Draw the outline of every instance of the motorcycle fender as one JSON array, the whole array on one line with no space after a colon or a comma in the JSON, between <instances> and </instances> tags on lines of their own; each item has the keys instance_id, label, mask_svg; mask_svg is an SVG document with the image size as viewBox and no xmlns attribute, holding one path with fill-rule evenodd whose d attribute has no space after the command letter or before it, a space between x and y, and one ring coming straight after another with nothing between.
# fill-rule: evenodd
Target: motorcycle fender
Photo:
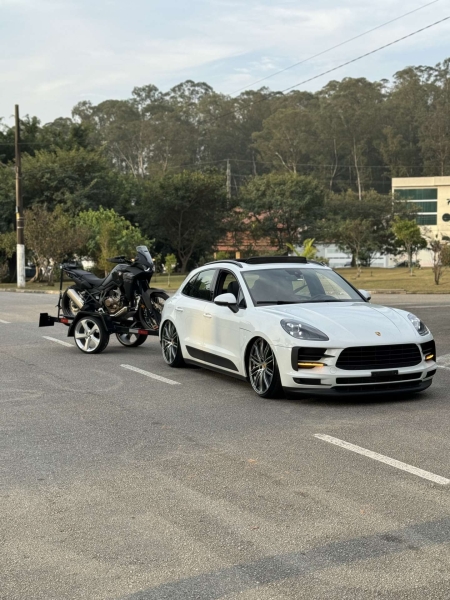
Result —
<instances>
[{"instance_id":1,"label":"motorcycle fender","mask_svg":"<svg viewBox=\"0 0 450 600\"><path fill-rule=\"evenodd\" d=\"M153 294L157 292L163 294L164 294L168 297L169 297L164 290L162 290L154 288L150 288L150 289L144 292L141 297L146 306L149 310L153 311L153 307L151 302L151 298Z\"/></svg>"},{"instance_id":2,"label":"motorcycle fender","mask_svg":"<svg viewBox=\"0 0 450 600\"><path fill-rule=\"evenodd\" d=\"M168 300L169 296L165 290L156 288L151 288L149 289L150 295L153 295L155 293L163 294Z\"/></svg>"},{"instance_id":3,"label":"motorcycle fender","mask_svg":"<svg viewBox=\"0 0 450 600\"><path fill-rule=\"evenodd\" d=\"M77 314L72 323L70 324L68 332L68 337L74 337L74 333L76 325L80 319L87 316L91 317L95 317L101 319L104 327L106 331L110 333L114 332L114 327L112 323L110 318L106 315L97 312L89 311L81 311L77 313Z\"/></svg>"}]
</instances>

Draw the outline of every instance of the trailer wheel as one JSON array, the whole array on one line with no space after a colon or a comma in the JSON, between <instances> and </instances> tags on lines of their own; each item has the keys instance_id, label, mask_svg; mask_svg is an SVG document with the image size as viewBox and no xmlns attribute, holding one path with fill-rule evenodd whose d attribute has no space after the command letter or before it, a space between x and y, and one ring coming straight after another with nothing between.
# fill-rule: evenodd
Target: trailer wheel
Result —
<instances>
[{"instance_id":1,"label":"trailer wheel","mask_svg":"<svg viewBox=\"0 0 450 600\"><path fill-rule=\"evenodd\" d=\"M97 317L82 317L76 324L74 332L74 337L76 345L82 352L90 354L95 354L103 352L108 345L110 336L106 330L102 321L102 320Z\"/></svg>"},{"instance_id":2,"label":"trailer wheel","mask_svg":"<svg viewBox=\"0 0 450 600\"><path fill-rule=\"evenodd\" d=\"M148 336L139 334L129 333L116 333L117 340L125 347L137 347L143 344L147 340ZM142 328L142 325L138 322L131 325L132 328Z\"/></svg>"}]
</instances>

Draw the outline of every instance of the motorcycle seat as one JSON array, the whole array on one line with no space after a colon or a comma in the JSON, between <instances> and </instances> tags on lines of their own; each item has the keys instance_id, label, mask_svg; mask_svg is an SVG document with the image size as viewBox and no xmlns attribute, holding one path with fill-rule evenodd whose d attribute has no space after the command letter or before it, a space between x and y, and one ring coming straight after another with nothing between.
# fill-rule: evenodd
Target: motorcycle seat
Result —
<instances>
[{"instance_id":1,"label":"motorcycle seat","mask_svg":"<svg viewBox=\"0 0 450 600\"><path fill-rule=\"evenodd\" d=\"M76 269L74 272L79 276L85 280L95 287L97 287L101 285L104 281L104 279L99 278L94 275L93 273L79 269Z\"/></svg>"}]
</instances>

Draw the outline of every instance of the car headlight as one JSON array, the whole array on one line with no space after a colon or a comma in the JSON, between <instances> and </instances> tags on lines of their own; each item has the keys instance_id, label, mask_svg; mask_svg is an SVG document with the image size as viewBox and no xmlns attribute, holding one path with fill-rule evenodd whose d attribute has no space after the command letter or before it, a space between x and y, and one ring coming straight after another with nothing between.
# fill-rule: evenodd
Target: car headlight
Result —
<instances>
[{"instance_id":1,"label":"car headlight","mask_svg":"<svg viewBox=\"0 0 450 600\"><path fill-rule=\"evenodd\" d=\"M408 316L409 320L410 320L414 327L420 335L426 335L430 332L426 326L418 317L413 314L409 313Z\"/></svg>"},{"instance_id":2,"label":"car headlight","mask_svg":"<svg viewBox=\"0 0 450 600\"><path fill-rule=\"evenodd\" d=\"M299 321L292 319L282 319L281 324L282 328L292 337L299 339L313 341L327 341L330 339L324 333L310 325L305 324Z\"/></svg>"}]
</instances>

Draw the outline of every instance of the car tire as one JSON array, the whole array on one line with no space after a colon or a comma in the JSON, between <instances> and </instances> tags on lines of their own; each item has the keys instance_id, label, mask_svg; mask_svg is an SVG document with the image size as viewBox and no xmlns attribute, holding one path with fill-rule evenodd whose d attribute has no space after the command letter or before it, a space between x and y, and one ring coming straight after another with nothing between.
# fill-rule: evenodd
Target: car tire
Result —
<instances>
[{"instance_id":1,"label":"car tire","mask_svg":"<svg viewBox=\"0 0 450 600\"><path fill-rule=\"evenodd\" d=\"M83 317L75 324L74 335L75 343L78 349L83 352L89 354L98 354L104 351L108 345L110 338L110 334L105 328L101 319L97 317Z\"/></svg>"},{"instance_id":2,"label":"car tire","mask_svg":"<svg viewBox=\"0 0 450 600\"><path fill-rule=\"evenodd\" d=\"M268 342L262 338L255 338L250 345L247 357L247 372L249 381L253 389L259 397L272 399L279 398L282 394L282 389L281 380L274 352Z\"/></svg>"},{"instance_id":3,"label":"car tire","mask_svg":"<svg viewBox=\"0 0 450 600\"><path fill-rule=\"evenodd\" d=\"M164 361L172 368L180 368L185 366L185 362L183 358L179 337L175 325L169 320L163 324L161 335L161 344Z\"/></svg>"}]
</instances>

